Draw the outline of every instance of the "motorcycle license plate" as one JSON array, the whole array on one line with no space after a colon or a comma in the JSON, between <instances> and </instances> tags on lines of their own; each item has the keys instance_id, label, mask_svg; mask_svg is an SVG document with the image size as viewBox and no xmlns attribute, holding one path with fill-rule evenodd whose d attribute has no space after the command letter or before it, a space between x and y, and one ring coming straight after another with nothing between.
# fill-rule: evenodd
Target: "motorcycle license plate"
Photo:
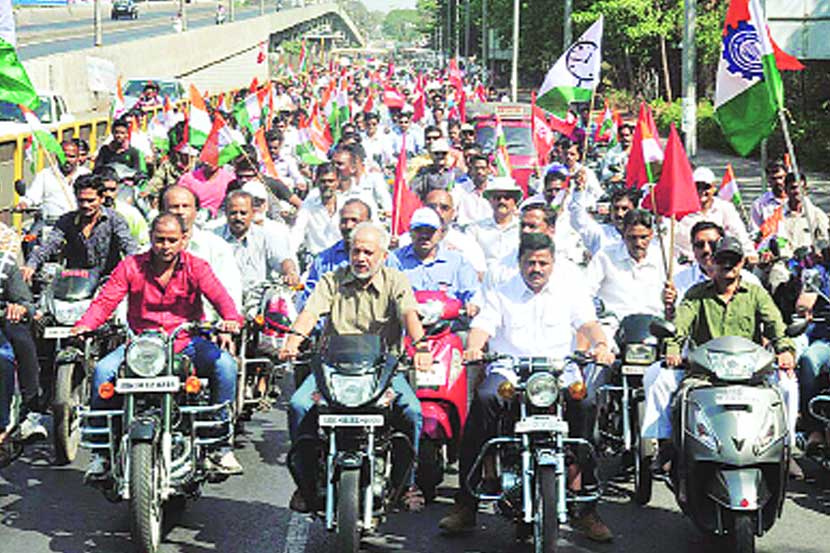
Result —
<instances>
[{"instance_id":1,"label":"motorcycle license plate","mask_svg":"<svg viewBox=\"0 0 830 553\"><path fill-rule=\"evenodd\" d=\"M445 385L447 378L447 369L443 364L435 363L429 371L416 371L416 382L418 387L440 387Z\"/></svg>"},{"instance_id":2,"label":"motorcycle license plate","mask_svg":"<svg viewBox=\"0 0 830 553\"><path fill-rule=\"evenodd\" d=\"M43 339L61 339L69 337L72 327L67 326L65 327L44 327Z\"/></svg>"},{"instance_id":3,"label":"motorcycle license plate","mask_svg":"<svg viewBox=\"0 0 830 553\"><path fill-rule=\"evenodd\" d=\"M743 389L739 388L732 389L728 389L716 392L715 395L715 405L744 405L754 402L754 395L749 393L745 393Z\"/></svg>"},{"instance_id":4,"label":"motorcycle license plate","mask_svg":"<svg viewBox=\"0 0 830 553\"><path fill-rule=\"evenodd\" d=\"M517 422L515 426L515 432L519 434L524 433L534 433L538 432L557 433L567 434L569 428L567 422L553 415L534 415L526 418Z\"/></svg>"},{"instance_id":5,"label":"motorcycle license plate","mask_svg":"<svg viewBox=\"0 0 830 553\"><path fill-rule=\"evenodd\" d=\"M319 425L325 427L372 427L383 426L384 422L384 416L379 414L375 415L339 415L330 414L319 416Z\"/></svg>"},{"instance_id":6,"label":"motorcycle license plate","mask_svg":"<svg viewBox=\"0 0 830 553\"><path fill-rule=\"evenodd\" d=\"M160 393L177 392L181 387L181 383L178 377L172 376L164 376L166 377L146 378L121 378L116 381L115 391L120 394L143 393Z\"/></svg>"},{"instance_id":7,"label":"motorcycle license plate","mask_svg":"<svg viewBox=\"0 0 830 553\"><path fill-rule=\"evenodd\" d=\"M623 365L621 369L622 374L628 376L643 376L647 368L647 365Z\"/></svg>"}]
</instances>

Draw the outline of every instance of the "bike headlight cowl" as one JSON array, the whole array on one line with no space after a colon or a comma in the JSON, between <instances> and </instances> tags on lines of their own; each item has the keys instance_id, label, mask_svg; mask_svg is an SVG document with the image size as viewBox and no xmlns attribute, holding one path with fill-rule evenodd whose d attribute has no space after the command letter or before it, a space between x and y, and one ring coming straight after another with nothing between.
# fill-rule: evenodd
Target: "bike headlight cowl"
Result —
<instances>
[{"instance_id":1,"label":"bike headlight cowl","mask_svg":"<svg viewBox=\"0 0 830 553\"><path fill-rule=\"evenodd\" d=\"M532 405L538 408L547 408L553 405L556 401L558 397L558 380L552 373L542 372L531 375L526 384L526 392L528 400Z\"/></svg>"},{"instance_id":2,"label":"bike headlight cowl","mask_svg":"<svg viewBox=\"0 0 830 553\"><path fill-rule=\"evenodd\" d=\"M167 351L164 339L159 336L142 336L132 341L128 346L126 352L125 359L128 370L132 373L140 377L149 378L157 376L164 371L167 359L166 358Z\"/></svg>"}]
</instances>

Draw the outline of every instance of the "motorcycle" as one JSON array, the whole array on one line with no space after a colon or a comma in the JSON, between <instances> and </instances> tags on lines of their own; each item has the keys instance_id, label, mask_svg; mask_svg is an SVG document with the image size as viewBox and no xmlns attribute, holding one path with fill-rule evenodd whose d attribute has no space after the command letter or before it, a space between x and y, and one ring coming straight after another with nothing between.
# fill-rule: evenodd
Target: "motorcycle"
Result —
<instances>
[{"instance_id":1,"label":"motorcycle","mask_svg":"<svg viewBox=\"0 0 830 553\"><path fill-rule=\"evenodd\" d=\"M395 395L391 388L391 380L401 360L383 353L380 338L374 335L344 335L330 337L322 353L312 356L311 365L322 400L318 405L320 436L300 436L289 452L289 467L296 481L302 481L294 461L300 453L297 446L311 441L317 449L320 459L317 480L323 486L315 492L325 498L324 520L327 531L335 533L335 551L343 553L358 552L361 534L374 532L403 491L405 478L396 488L393 484L392 459L396 440L406 444L411 455L408 471L414 470L414 453L410 437L393 430L389 422Z\"/></svg>"},{"instance_id":2,"label":"motorcycle","mask_svg":"<svg viewBox=\"0 0 830 553\"><path fill-rule=\"evenodd\" d=\"M227 442L232 436L232 407L229 402L211 404L208 380L196 376L188 357L174 352L175 338L182 332L214 333L219 330L218 326L201 323L182 323L169 336L159 331L149 331L129 338L122 367L114 384L106 381L94 392L104 399L110 399L117 394L124 400L120 409L81 409L81 447L104 454L112 467L107 477L89 483L101 488L106 498L114 502L122 500L129 501L131 535L139 551L157 553L161 539L165 511L182 509L187 499L199 498L204 482L223 479L206 467L207 449L211 446Z\"/></svg>"},{"instance_id":3,"label":"motorcycle","mask_svg":"<svg viewBox=\"0 0 830 553\"><path fill-rule=\"evenodd\" d=\"M419 451L417 482L427 501L431 501L435 496L437 486L442 482L447 466L458 459L461 433L468 413L468 383L466 366L462 362L463 344L461 338L452 330L452 323L465 316L462 301L449 297L444 291L415 291L423 326L427 332L426 342L434 359L431 372L415 371L410 380L415 384L416 396L420 399L423 416L423 428ZM416 352L407 338L407 351L411 356Z\"/></svg>"},{"instance_id":4,"label":"motorcycle","mask_svg":"<svg viewBox=\"0 0 830 553\"><path fill-rule=\"evenodd\" d=\"M297 313L293 300L294 290L284 284L280 281L264 281L245 292L243 302L246 321L241 331L238 350L239 354L238 395L236 408L238 417L249 418L254 410L265 410L271 408L270 399L281 394L277 381L285 375L286 363L278 360L278 353L284 343L286 335Z\"/></svg>"},{"instance_id":5,"label":"motorcycle","mask_svg":"<svg viewBox=\"0 0 830 553\"><path fill-rule=\"evenodd\" d=\"M556 551L560 525L568 521L567 503L597 501L599 492L584 492L577 494L567 488L568 468L574 461L573 448L584 447L593 455L593 446L585 438L568 438L569 426L564 417L564 392L561 388L560 378L568 361L585 366L591 359L578 354L565 360L554 360L546 358L496 355L485 357L485 362L508 363L517 376L517 382L507 380L500 385L498 393L502 398L513 399L518 412L502 418L500 436L491 439L484 444L464 482L471 494L480 501L495 501L499 514L516 522L518 539L532 535L535 553L552 553ZM472 488L471 479L482 467L489 456L495 456L500 470L500 492L492 493Z\"/></svg>"},{"instance_id":6,"label":"motorcycle","mask_svg":"<svg viewBox=\"0 0 830 553\"><path fill-rule=\"evenodd\" d=\"M641 440L640 436L645 410L645 394L643 386L643 377L648 367L658 359L659 342L649 331L649 324L655 318L651 315L633 314L622 319L615 335L615 340L620 354L619 359L612 368L610 383L599 388L597 399L597 425L595 442L600 453L623 457L625 462L633 466L635 490L634 499L643 506L650 501L652 488L652 476L650 465L655 452L652 440Z\"/></svg>"},{"instance_id":7,"label":"motorcycle","mask_svg":"<svg viewBox=\"0 0 830 553\"><path fill-rule=\"evenodd\" d=\"M227 16L225 9L220 5L215 12L215 25L221 25L226 22Z\"/></svg>"},{"instance_id":8,"label":"motorcycle","mask_svg":"<svg viewBox=\"0 0 830 553\"><path fill-rule=\"evenodd\" d=\"M682 387L677 396L673 438L677 452L667 482L682 510L702 532L724 540L727 547L737 553L755 552L755 538L764 535L781 515L785 498L790 450L784 401L776 385L768 383L768 376L776 369L773 354L743 337L720 337L694 348L688 356L689 374L697 379L695 385ZM650 323L651 334L664 340L676 334L673 325L661 319Z\"/></svg>"}]
</instances>

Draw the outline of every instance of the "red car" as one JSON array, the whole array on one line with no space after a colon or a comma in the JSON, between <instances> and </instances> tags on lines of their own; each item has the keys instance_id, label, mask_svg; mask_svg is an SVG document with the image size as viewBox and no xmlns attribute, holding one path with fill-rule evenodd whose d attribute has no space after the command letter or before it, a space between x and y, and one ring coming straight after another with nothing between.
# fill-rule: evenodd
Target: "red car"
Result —
<instances>
[{"instance_id":1,"label":"red car","mask_svg":"<svg viewBox=\"0 0 830 553\"><path fill-rule=\"evenodd\" d=\"M493 153L495 146L495 140L496 114L500 118L505 135L510 162L512 169L512 175L527 196L528 182L530 177L536 168L536 153L532 138L531 127L531 106L527 104L501 103L474 104L468 107L468 117L475 118L476 140L486 153Z\"/></svg>"}]
</instances>

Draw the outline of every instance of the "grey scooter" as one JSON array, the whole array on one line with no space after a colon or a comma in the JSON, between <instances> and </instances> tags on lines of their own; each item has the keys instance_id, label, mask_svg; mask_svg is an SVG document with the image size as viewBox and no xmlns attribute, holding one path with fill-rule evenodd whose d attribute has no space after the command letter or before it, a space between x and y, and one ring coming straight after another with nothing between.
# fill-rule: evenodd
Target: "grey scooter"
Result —
<instances>
[{"instance_id":1,"label":"grey scooter","mask_svg":"<svg viewBox=\"0 0 830 553\"><path fill-rule=\"evenodd\" d=\"M784 403L778 387L768 381L775 368L775 358L771 353L749 340L739 337L721 337L694 348L688 356L689 373L695 384L682 386L674 403L674 441L677 451L667 483L674 493L679 506L702 532L726 541L729 550L739 553L755 553L755 536L761 537L781 515L785 496L790 450ZM649 326L652 334L663 339L674 335L674 326L658 319Z\"/></svg>"}]
</instances>

